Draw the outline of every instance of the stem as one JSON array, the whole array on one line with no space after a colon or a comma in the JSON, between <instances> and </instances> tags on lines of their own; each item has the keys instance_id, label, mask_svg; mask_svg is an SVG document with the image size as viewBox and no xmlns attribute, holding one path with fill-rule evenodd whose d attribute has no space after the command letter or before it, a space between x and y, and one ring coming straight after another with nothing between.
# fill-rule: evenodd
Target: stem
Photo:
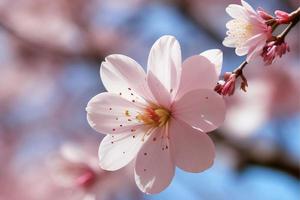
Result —
<instances>
[{"instance_id":1,"label":"stem","mask_svg":"<svg viewBox=\"0 0 300 200\"><path fill-rule=\"evenodd\" d=\"M243 70L248 63L247 61L243 61L245 62L241 63L241 65L235 69L232 73L236 74L236 77L238 77L242 75L243 74Z\"/></svg>"}]
</instances>

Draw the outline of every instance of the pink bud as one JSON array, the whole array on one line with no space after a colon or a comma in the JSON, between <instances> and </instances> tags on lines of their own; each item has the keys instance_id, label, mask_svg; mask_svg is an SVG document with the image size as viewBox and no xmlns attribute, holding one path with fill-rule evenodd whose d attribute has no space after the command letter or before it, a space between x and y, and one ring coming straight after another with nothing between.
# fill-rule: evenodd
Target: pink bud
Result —
<instances>
[{"instance_id":1,"label":"pink bud","mask_svg":"<svg viewBox=\"0 0 300 200\"><path fill-rule=\"evenodd\" d=\"M235 88L236 76L235 74L231 74L230 76L224 85L223 89L222 90L221 94L225 96L227 95L230 96L234 94Z\"/></svg>"},{"instance_id":2,"label":"pink bud","mask_svg":"<svg viewBox=\"0 0 300 200\"><path fill-rule=\"evenodd\" d=\"M291 19L290 15L289 14L289 13L279 10L276 10L275 13L277 22L281 24L286 24L290 23Z\"/></svg>"},{"instance_id":3,"label":"pink bud","mask_svg":"<svg viewBox=\"0 0 300 200\"><path fill-rule=\"evenodd\" d=\"M274 18L273 16L268 13L261 7L260 6L257 10L257 12L260 16L261 17L265 20L270 20Z\"/></svg>"},{"instance_id":4,"label":"pink bud","mask_svg":"<svg viewBox=\"0 0 300 200\"><path fill-rule=\"evenodd\" d=\"M233 74L230 72L225 72L224 77L224 81L228 81L229 77Z\"/></svg>"},{"instance_id":5,"label":"pink bud","mask_svg":"<svg viewBox=\"0 0 300 200\"><path fill-rule=\"evenodd\" d=\"M224 96L228 95L229 96L233 95L235 90L236 76L236 74L230 72L226 72L224 75L224 80L219 81L214 89L216 92Z\"/></svg>"}]
</instances>

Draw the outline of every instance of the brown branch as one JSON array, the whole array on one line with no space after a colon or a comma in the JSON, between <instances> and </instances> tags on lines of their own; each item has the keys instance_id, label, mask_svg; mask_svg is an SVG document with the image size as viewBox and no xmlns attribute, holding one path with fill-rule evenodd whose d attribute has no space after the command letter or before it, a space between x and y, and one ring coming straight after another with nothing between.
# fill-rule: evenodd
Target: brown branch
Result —
<instances>
[{"instance_id":1,"label":"brown branch","mask_svg":"<svg viewBox=\"0 0 300 200\"><path fill-rule=\"evenodd\" d=\"M239 143L225 136L221 132L217 132L213 134L214 141L221 143L232 148L238 154L239 160L237 167L237 170L242 171L250 166L255 165L266 167L285 172L294 177L300 180L300 171L298 163L294 162L290 159L288 154L279 146L276 147L276 151L271 155L267 158L258 152L253 146L249 147L243 143Z\"/></svg>"}]
</instances>

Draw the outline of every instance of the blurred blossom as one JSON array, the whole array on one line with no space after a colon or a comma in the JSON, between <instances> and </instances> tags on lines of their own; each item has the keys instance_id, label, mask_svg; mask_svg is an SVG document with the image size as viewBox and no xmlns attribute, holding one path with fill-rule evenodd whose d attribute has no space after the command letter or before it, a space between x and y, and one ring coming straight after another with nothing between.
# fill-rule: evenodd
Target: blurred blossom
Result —
<instances>
[{"instance_id":1,"label":"blurred blossom","mask_svg":"<svg viewBox=\"0 0 300 200\"><path fill-rule=\"evenodd\" d=\"M78 146L79 144L72 143L67 143L62 146L59 152L51 157L49 157L47 161L49 169L48 169L56 184L71 190L73 199L85 199L106 200L112 199L115 195L115 190L126 194L126 190L134 193L134 183L129 180L128 175L130 174L126 167L122 172L115 173L104 171L99 167L98 162L98 157L94 156L96 152L88 151L84 151L82 145L79 149Z\"/></svg>"},{"instance_id":2,"label":"blurred blossom","mask_svg":"<svg viewBox=\"0 0 300 200\"><path fill-rule=\"evenodd\" d=\"M226 115L225 121L223 127L229 135L231 134L237 137L249 137L258 128L265 122L267 121L269 116L268 112L271 101L270 92L270 83L266 83L265 80L250 80L251 84L248 90L246 96L244 92L238 92L233 96L227 99L229 106Z\"/></svg>"},{"instance_id":3,"label":"blurred blossom","mask_svg":"<svg viewBox=\"0 0 300 200\"><path fill-rule=\"evenodd\" d=\"M254 133L256 130L270 119L279 118L283 116L289 116L300 112L300 103L299 74L297 73L298 69L292 69L286 70L286 68L282 68L282 65L278 64L279 65L274 65L270 68L266 70L258 67L249 74L249 81L250 86L246 94L241 92L237 93L233 98L228 99L229 107L227 111L227 115L223 127L228 134L232 134L241 137L247 137ZM250 64L250 68L255 66Z\"/></svg>"},{"instance_id":4,"label":"blurred blossom","mask_svg":"<svg viewBox=\"0 0 300 200\"><path fill-rule=\"evenodd\" d=\"M2 14L1 16L4 17L5 23L9 24L13 29L21 35L26 38L33 38L37 41L42 41L50 46L57 45L62 48L66 47L71 48L77 47L73 45L79 45L78 40L79 32L79 28L74 24L65 16L66 12L63 12L63 1L52 2L45 0L24 0L10 1L4 0L5 3L0 7ZM14 10L13 14L7 10Z\"/></svg>"}]
</instances>

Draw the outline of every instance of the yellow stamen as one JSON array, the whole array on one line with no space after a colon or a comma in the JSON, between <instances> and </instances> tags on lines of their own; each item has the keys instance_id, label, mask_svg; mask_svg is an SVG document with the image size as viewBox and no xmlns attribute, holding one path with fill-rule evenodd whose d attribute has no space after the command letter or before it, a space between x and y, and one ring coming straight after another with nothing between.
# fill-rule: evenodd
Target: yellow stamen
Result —
<instances>
[{"instance_id":1,"label":"yellow stamen","mask_svg":"<svg viewBox=\"0 0 300 200\"><path fill-rule=\"evenodd\" d=\"M128 118L129 116L130 118L130 114L128 110L127 111L126 109L125 114Z\"/></svg>"},{"instance_id":2,"label":"yellow stamen","mask_svg":"<svg viewBox=\"0 0 300 200\"><path fill-rule=\"evenodd\" d=\"M170 117L170 112L164 108L160 107L148 107L143 114L138 114L136 117L136 119L142 122L147 125L150 125L154 127L161 127L165 125L168 121Z\"/></svg>"}]
</instances>

